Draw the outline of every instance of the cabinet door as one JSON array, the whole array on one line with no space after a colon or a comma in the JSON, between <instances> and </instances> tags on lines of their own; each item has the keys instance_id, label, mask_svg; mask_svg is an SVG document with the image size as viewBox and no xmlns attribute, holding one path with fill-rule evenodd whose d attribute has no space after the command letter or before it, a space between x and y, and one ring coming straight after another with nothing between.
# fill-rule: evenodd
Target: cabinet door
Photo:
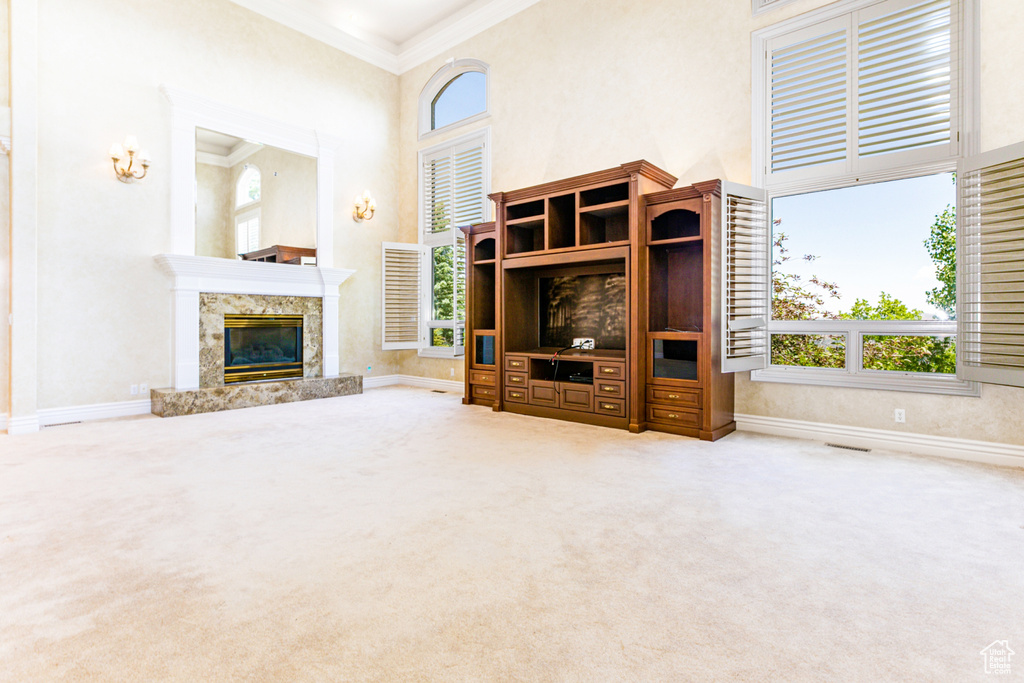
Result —
<instances>
[{"instance_id":1,"label":"cabinet door","mask_svg":"<svg viewBox=\"0 0 1024 683\"><path fill-rule=\"evenodd\" d=\"M572 410L588 412L593 412L594 397L593 386L589 385L566 383L559 383L560 402L559 407Z\"/></svg>"}]
</instances>

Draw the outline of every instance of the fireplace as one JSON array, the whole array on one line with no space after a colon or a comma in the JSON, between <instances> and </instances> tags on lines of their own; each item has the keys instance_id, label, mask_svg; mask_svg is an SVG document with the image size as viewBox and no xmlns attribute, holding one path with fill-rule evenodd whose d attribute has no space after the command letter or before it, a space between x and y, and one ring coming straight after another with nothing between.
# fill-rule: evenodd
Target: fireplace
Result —
<instances>
[{"instance_id":1,"label":"fireplace","mask_svg":"<svg viewBox=\"0 0 1024 683\"><path fill-rule=\"evenodd\" d=\"M303 377L303 315L259 314L224 314L224 384L264 380Z\"/></svg>"}]
</instances>

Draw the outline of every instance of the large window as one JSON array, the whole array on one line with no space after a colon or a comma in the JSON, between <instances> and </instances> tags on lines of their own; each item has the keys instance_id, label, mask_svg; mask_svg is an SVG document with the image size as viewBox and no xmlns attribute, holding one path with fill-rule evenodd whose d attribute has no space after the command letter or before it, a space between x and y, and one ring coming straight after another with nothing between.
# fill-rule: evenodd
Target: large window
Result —
<instances>
[{"instance_id":1,"label":"large window","mask_svg":"<svg viewBox=\"0 0 1024 683\"><path fill-rule=\"evenodd\" d=\"M243 168L236 182L235 195L235 219L236 253L240 255L258 250L260 239L262 185L260 169L254 165L246 164Z\"/></svg>"},{"instance_id":2,"label":"large window","mask_svg":"<svg viewBox=\"0 0 1024 683\"><path fill-rule=\"evenodd\" d=\"M383 322L382 349L419 349L421 355L450 358L464 354L466 301L466 257L465 236L459 228L487 221L488 163L488 130L484 129L419 152L419 184L420 244L384 243L383 248Z\"/></svg>"},{"instance_id":3,"label":"large window","mask_svg":"<svg viewBox=\"0 0 1024 683\"><path fill-rule=\"evenodd\" d=\"M466 260L465 236L458 228L485 221L486 211L486 131L462 137L452 142L420 152L421 165L421 243L429 250L428 267L424 274L426 291L427 327L426 348L421 352L427 355L459 355L463 352L465 328Z\"/></svg>"},{"instance_id":4,"label":"large window","mask_svg":"<svg viewBox=\"0 0 1024 683\"><path fill-rule=\"evenodd\" d=\"M755 33L754 178L767 191L771 220L770 245L769 366L753 374L754 379L975 394L976 386L956 378L956 163L964 153L972 119L968 96L972 67L965 48L972 26L973 0L847 0Z\"/></svg>"}]
</instances>

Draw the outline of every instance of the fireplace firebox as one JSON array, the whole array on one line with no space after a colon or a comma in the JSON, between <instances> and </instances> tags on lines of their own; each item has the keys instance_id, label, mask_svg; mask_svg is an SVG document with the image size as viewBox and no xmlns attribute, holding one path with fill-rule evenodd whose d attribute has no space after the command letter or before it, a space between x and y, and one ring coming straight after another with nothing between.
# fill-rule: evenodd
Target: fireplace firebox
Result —
<instances>
[{"instance_id":1,"label":"fireplace firebox","mask_svg":"<svg viewBox=\"0 0 1024 683\"><path fill-rule=\"evenodd\" d=\"M303 315L275 315L224 314L224 339L225 347L224 384L275 379L303 377Z\"/></svg>"}]
</instances>

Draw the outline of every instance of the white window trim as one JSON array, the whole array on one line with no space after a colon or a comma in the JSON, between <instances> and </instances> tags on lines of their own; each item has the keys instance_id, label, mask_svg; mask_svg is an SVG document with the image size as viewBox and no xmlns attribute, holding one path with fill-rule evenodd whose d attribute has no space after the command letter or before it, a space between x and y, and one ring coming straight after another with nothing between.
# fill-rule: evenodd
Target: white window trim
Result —
<instances>
[{"instance_id":1,"label":"white window trim","mask_svg":"<svg viewBox=\"0 0 1024 683\"><path fill-rule=\"evenodd\" d=\"M490 117L489 96L490 88L489 65L482 61L474 59L451 59L432 76L420 93L418 106L419 138L421 140L446 133L454 129ZM432 129L432 104L439 91L456 77L468 72L477 72L485 75L484 89L485 106L483 111L468 117L439 128Z\"/></svg>"},{"instance_id":2,"label":"white window trim","mask_svg":"<svg viewBox=\"0 0 1024 683\"><path fill-rule=\"evenodd\" d=\"M767 48L771 39L887 0L840 0L825 7L773 25L752 33L752 185L766 187L769 210L773 199L785 196L954 171L959 158L976 153L980 145L979 121L980 91L980 8L977 0L958 0L958 18L960 54L957 91L959 154L954 157L922 163L911 163L854 175L816 177L812 174L799 179L771 184L767 183L767 127L766 90ZM926 373L863 370L862 338L865 334L938 335L956 333L956 321L778 321L769 319L767 327L770 342L770 334L798 333L813 334L846 334L846 369L836 369L769 365L764 369L751 371L751 380L968 396L980 396L980 384L948 375L937 376ZM763 0L752 0L763 11L789 0L767 3Z\"/></svg>"},{"instance_id":3,"label":"white window trim","mask_svg":"<svg viewBox=\"0 0 1024 683\"><path fill-rule=\"evenodd\" d=\"M751 0L752 6L752 16L756 16L763 13L777 8L793 2L795 0Z\"/></svg>"},{"instance_id":4,"label":"white window trim","mask_svg":"<svg viewBox=\"0 0 1024 683\"><path fill-rule=\"evenodd\" d=\"M252 164L246 164L242 171L239 175L235 182L235 199L237 203L239 187L245 174L251 169L255 169L260 177L260 199L252 200L239 204L236 204L235 211L241 211L258 204L261 202L263 193L262 182L262 172L259 167Z\"/></svg>"},{"instance_id":5,"label":"white window trim","mask_svg":"<svg viewBox=\"0 0 1024 683\"><path fill-rule=\"evenodd\" d=\"M484 196L489 195L491 186L490 141L490 127L488 126L420 150L417 159L418 174L417 195L417 205L419 244L427 248L428 254L421 282L423 319L424 329L422 335L426 342L424 347L418 350L418 356L425 357L451 359L457 357L453 348L429 346L429 330L435 328L455 328L457 321L435 321L426 317L432 306L432 248L440 246L455 246L459 231L454 225L448 232L437 234L428 234L422 219L425 215L424 196L424 158L441 150L478 140L482 142L484 148L483 165ZM483 222L490 220L491 204L485 200Z\"/></svg>"}]
</instances>

